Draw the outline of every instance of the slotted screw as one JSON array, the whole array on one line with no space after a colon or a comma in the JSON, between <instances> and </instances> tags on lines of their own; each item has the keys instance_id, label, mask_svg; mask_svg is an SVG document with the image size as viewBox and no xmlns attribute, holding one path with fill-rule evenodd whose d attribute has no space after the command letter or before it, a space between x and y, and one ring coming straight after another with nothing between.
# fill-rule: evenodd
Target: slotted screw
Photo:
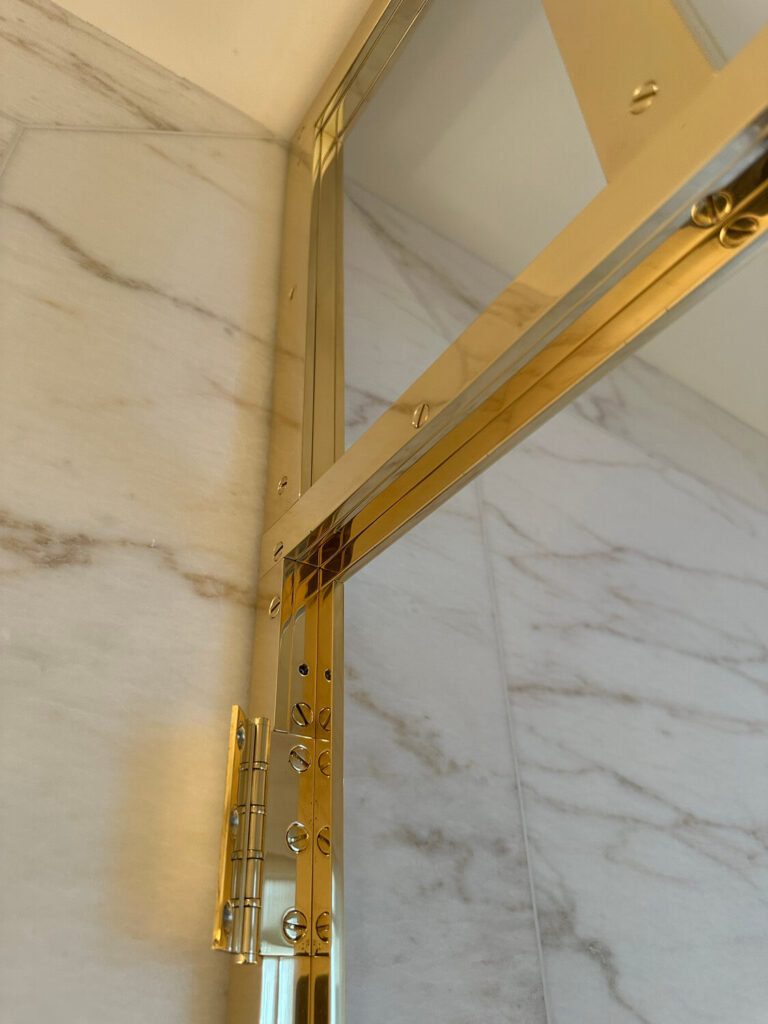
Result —
<instances>
[{"instance_id":1,"label":"slotted screw","mask_svg":"<svg viewBox=\"0 0 768 1024\"><path fill-rule=\"evenodd\" d=\"M302 700L293 705L291 713L291 717L294 723L301 728L306 728L313 722L313 714L311 706Z\"/></svg>"},{"instance_id":2,"label":"slotted screw","mask_svg":"<svg viewBox=\"0 0 768 1024\"><path fill-rule=\"evenodd\" d=\"M319 755L318 762L318 768L323 775L327 777L331 775L331 755L329 750L325 750Z\"/></svg>"},{"instance_id":3,"label":"slotted screw","mask_svg":"<svg viewBox=\"0 0 768 1024\"><path fill-rule=\"evenodd\" d=\"M714 226L724 219L730 212L732 208L732 200L729 194L723 191L717 191L705 197L693 206L691 212L691 218L694 224L700 227L706 228Z\"/></svg>"},{"instance_id":4,"label":"slotted screw","mask_svg":"<svg viewBox=\"0 0 768 1024\"><path fill-rule=\"evenodd\" d=\"M719 234L719 241L724 248L738 248L759 230L760 223L756 217L749 215L745 215L736 218L728 224L724 225Z\"/></svg>"},{"instance_id":5,"label":"slotted screw","mask_svg":"<svg viewBox=\"0 0 768 1024\"><path fill-rule=\"evenodd\" d=\"M280 495L284 492L288 485L288 479L285 475L279 479L277 486L277 494Z\"/></svg>"},{"instance_id":6,"label":"slotted screw","mask_svg":"<svg viewBox=\"0 0 768 1024\"><path fill-rule=\"evenodd\" d=\"M319 852L325 856L329 856L331 849L330 827L325 826L318 832L316 841Z\"/></svg>"},{"instance_id":7,"label":"slotted screw","mask_svg":"<svg viewBox=\"0 0 768 1024\"><path fill-rule=\"evenodd\" d=\"M317 936L321 941L326 942L330 939L331 921L329 912L323 911L317 918L315 927Z\"/></svg>"},{"instance_id":8,"label":"slotted screw","mask_svg":"<svg viewBox=\"0 0 768 1024\"><path fill-rule=\"evenodd\" d=\"M282 921L282 929L284 937L291 943L297 943L307 931L307 919L304 913L296 908L290 908L284 915Z\"/></svg>"},{"instance_id":9,"label":"slotted screw","mask_svg":"<svg viewBox=\"0 0 768 1024\"><path fill-rule=\"evenodd\" d=\"M328 707L322 707L318 714L318 722L323 730L328 731L330 726L331 718L331 709Z\"/></svg>"},{"instance_id":10,"label":"slotted screw","mask_svg":"<svg viewBox=\"0 0 768 1024\"><path fill-rule=\"evenodd\" d=\"M292 768L298 773L302 773L308 770L311 764L311 756L309 750L302 745L295 745L289 753L289 762Z\"/></svg>"},{"instance_id":11,"label":"slotted screw","mask_svg":"<svg viewBox=\"0 0 768 1024\"><path fill-rule=\"evenodd\" d=\"M309 844L310 835L307 829L301 822L293 822L286 831L286 842L288 846L293 852L298 854L306 849Z\"/></svg>"},{"instance_id":12,"label":"slotted screw","mask_svg":"<svg viewBox=\"0 0 768 1024\"><path fill-rule=\"evenodd\" d=\"M280 606L281 602L279 597L276 595L270 600L269 610L269 614L271 618L275 618L280 610Z\"/></svg>"},{"instance_id":13,"label":"slotted screw","mask_svg":"<svg viewBox=\"0 0 768 1024\"><path fill-rule=\"evenodd\" d=\"M634 90L630 102L630 111L634 116L643 113L654 101L659 92L659 88L656 82L652 80L648 80Z\"/></svg>"},{"instance_id":14,"label":"slotted screw","mask_svg":"<svg viewBox=\"0 0 768 1024\"><path fill-rule=\"evenodd\" d=\"M430 407L426 402L422 402L413 410L412 419L412 425L415 429L419 429L428 421L430 414Z\"/></svg>"}]
</instances>

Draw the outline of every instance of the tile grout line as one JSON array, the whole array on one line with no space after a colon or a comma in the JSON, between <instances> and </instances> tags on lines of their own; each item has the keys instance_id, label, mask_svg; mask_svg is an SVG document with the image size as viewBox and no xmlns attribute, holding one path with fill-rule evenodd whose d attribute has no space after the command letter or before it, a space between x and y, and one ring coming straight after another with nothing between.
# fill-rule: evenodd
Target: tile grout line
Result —
<instances>
[{"instance_id":1,"label":"tile grout line","mask_svg":"<svg viewBox=\"0 0 768 1024\"><path fill-rule=\"evenodd\" d=\"M478 517L488 590L490 598L492 620L497 660L510 739L520 816L522 838L527 870L542 988L546 1024L551 1024L551 1015L536 896L533 875L527 825L517 751L515 720L507 687L508 676L503 644L501 636L498 597L485 518L485 501L482 488L482 476L472 482L478 511Z\"/></svg>"},{"instance_id":2,"label":"tile grout line","mask_svg":"<svg viewBox=\"0 0 768 1024\"><path fill-rule=\"evenodd\" d=\"M7 150L0 163L0 178L1 180L7 168L26 129L24 125L17 123L15 131Z\"/></svg>"}]
</instances>

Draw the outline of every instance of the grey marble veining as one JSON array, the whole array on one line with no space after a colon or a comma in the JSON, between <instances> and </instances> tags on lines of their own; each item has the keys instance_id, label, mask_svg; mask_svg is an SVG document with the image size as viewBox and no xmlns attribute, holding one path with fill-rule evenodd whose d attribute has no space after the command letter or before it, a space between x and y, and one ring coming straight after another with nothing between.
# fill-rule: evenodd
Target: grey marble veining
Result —
<instances>
[{"instance_id":1,"label":"grey marble veining","mask_svg":"<svg viewBox=\"0 0 768 1024\"><path fill-rule=\"evenodd\" d=\"M118 42L49 0L0 0L0 112L25 124L199 132L269 135L268 131L246 115Z\"/></svg>"},{"instance_id":2,"label":"grey marble veining","mask_svg":"<svg viewBox=\"0 0 768 1024\"><path fill-rule=\"evenodd\" d=\"M764 968L768 952L768 789L768 645L768 444L766 438L636 356L630 358L349 583L347 642L351 707L346 771L352 780L353 829L368 842L373 874L358 862L352 865L347 898L352 944L364 933L355 902L413 935L427 902L421 854L430 844L420 833L401 835L415 817L428 832L454 778L468 848L485 851L484 816L514 849L527 851L542 951L547 1003L511 1006L500 991L483 1004L483 1019L556 1024L689 1024L758 1021L768 1002ZM452 338L448 316L439 323L434 310L453 311L455 334L497 287L498 277L475 262L479 285L458 291L470 258L358 189L350 193L346 291L350 369L348 428L354 438ZM469 734L479 742L500 716L493 693L476 682L500 673L507 680L507 727L521 785L523 814L486 788L487 803L474 796L477 755L462 761L455 755L455 717L466 722L464 677L473 679ZM446 920L456 920L508 893L501 862L488 861L487 878L472 877L469 906L447 881L458 876L452 860L437 855ZM458 957L426 1020L441 1016L478 987L474 961ZM386 800L359 770L372 742L374 765L403 762L410 772L388 776ZM425 989L437 968L420 970L421 945L401 970L408 1001ZM490 608L496 636L460 629L461 609ZM429 657L464 669L433 677ZM455 771L441 774L431 766L450 750ZM359 970L376 951L363 943L356 953ZM364 972L350 982L358 999L368 983ZM498 917L523 942L509 909ZM392 877L391 895L384 903L377 882ZM533 974L522 972L521 990L534 993ZM390 694L405 713L395 715L384 697ZM368 835L370 812L386 807ZM519 969L512 954L504 962L514 978ZM461 1002L456 1020L476 1017ZM497 961L497 977L511 977Z\"/></svg>"},{"instance_id":3,"label":"grey marble veining","mask_svg":"<svg viewBox=\"0 0 768 1024\"><path fill-rule=\"evenodd\" d=\"M5 877L0 905L0 1019L18 1024L55 1020L212 1024L225 1019L228 962L209 949L220 827L223 760L231 704L244 701L248 684L270 400L285 150L246 119L48 4L0 0L2 38L0 108L37 125L14 136L15 122L0 118L0 138L16 140L0 181L0 654L3 681L0 718L0 853ZM79 130L44 129L42 121L62 122ZM91 126L143 130L90 131Z\"/></svg>"},{"instance_id":4,"label":"grey marble veining","mask_svg":"<svg viewBox=\"0 0 768 1024\"><path fill-rule=\"evenodd\" d=\"M475 493L469 489L350 580L345 592L345 816L346 982L348 1019L372 1024L432 1020L458 1024L471 1020L536 1024L545 1020L539 957L513 753L507 723L503 679L499 671Z\"/></svg>"}]
</instances>

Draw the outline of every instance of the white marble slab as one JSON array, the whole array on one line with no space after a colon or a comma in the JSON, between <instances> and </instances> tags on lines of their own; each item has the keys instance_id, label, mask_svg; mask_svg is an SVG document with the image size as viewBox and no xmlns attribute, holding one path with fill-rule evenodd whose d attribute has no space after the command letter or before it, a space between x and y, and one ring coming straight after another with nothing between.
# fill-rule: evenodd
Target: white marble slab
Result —
<instances>
[{"instance_id":1,"label":"white marble slab","mask_svg":"<svg viewBox=\"0 0 768 1024\"><path fill-rule=\"evenodd\" d=\"M18 135L20 129L16 122L4 117L0 116L0 175L1 175Z\"/></svg>"},{"instance_id":2,"label":"white marble slab","mask_svg":"<svg viewBox=\"0 0 768 1024\"><path fill-rule=\"evenodd\" d=\"M475 492L464 492L355 576L345 587L345 820L346 982L348 1019L380 1024L428 1019L460 1024L468 1020L544 1022L543 989L514 762L508 726Z\"/></svg>"},{"instance_id":3,"label":"white marble slab","mask_svg":"<svg viewBox=\"0 0 768 1024\"><path fill-rule=\"evenodd\" d=\"M0 183L0 448L2 511L0 516L3 788L2 1015L16 1024L38 1024L40 1020L223 1022L228 963L208 950L216 873L227 724L230 705L246 696L272 367L284 151L271 141L125 133L53 132L25 133Z\"/></svg>"},{"instance_id":4,"label":"white marble slab","mask_svg":"<svg viewBox=\"0 0 768 1024\"><path fill-rule=\"evenodd\" d=\"M766 442L732 420L720 448L706 443L728 417L671 380L661 381L655 409L646 387L662 374L630 363L548 424L489 472L481 482L504 644L551 1011L554 1024L680 1024L759 1020L768 999L768 861L764 831L768 808L768 654L764 635L768 616L768 489L751 467L748 456ZM601 409L601 426L589 421Z\"/></svg>"},{"instance_id":5,"label":"white marble slab","mask_svg":"<svg viewBox=\"0 0 768 1024\"><path fill-rule=\"evenodd\" d=\"M0 0L0 112L28 124L217 132L268 135L266 129L241 112L149 60L47 0Z\"/></svg>"}]
</instances>

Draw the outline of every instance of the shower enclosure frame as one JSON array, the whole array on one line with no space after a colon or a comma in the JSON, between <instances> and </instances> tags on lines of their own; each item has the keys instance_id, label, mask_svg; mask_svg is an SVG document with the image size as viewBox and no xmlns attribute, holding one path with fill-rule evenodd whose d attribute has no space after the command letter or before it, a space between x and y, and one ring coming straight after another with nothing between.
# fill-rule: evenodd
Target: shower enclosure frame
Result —
<instances>
[{"instance_id":1,"label":"shower enclosure frame","mask_svg":"<svg viewBox=\"0 0 768 1024\"><path fill-rule=\"evenodd\" d=\"M343 285L343 142L430 0L375 0L290 142L289 148L272 418L251 691L246 715L268 719L270 732L263 840L256 854L259 872L258 924L246 966L232 965L228 1010L229 1024L343 1024L343 964L342 772L331 768L343 764L343 581L645 341L662 320L684 309L713 275L727 271L765 238L768 227L768 28L727 64L698 25L685 22L671 1L543 0L547 13L608 181L604 189L479 316L348 451L344 451ZM215 944L227 948L221 926L227 900L231 798L225 805ZM595 60L595 25L613 44L611 52Z\"/></svg>"}]
</instances>

